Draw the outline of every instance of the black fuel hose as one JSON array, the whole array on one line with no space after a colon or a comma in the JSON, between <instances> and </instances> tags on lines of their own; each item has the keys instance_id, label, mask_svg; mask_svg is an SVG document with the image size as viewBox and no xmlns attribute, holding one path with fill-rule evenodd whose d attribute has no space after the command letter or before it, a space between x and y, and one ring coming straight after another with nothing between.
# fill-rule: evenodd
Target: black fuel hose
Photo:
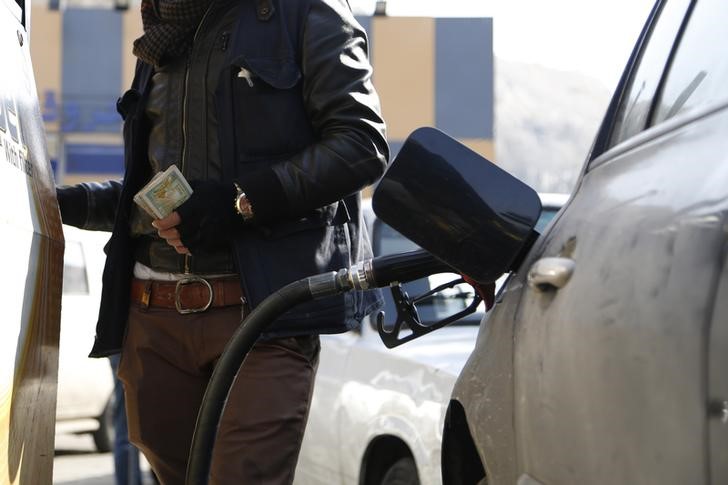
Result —
<instances>
[{"instance_id":1,"label":"black fuel hose","mask_svg":"<svg viewBox=\"0 0 728 485\"><path fill-rule=\"evenodd\" d=\"M186 485L207 485L212 459L212 452L220 419L232 384L247 355L265 329L288 310L295 306L308 301L356 289L366 289L386 286L393 282L408 282L437 272L451 271L450 267L424 250L378 257L359 264L352 268L309 277L291 283L269 296L256 307L235 332L218 360L204 395L193 435L185 481Z\"/></svg>"},{"instance_id":2,"label":"black fuel hose","mask_svg":"<svg viewBox=\"0 0 728 485\"><path fill-rule=\"evenodd\" d=\"M325 286L328 295L337 293L337 286L335 282L335 272L296 281L282 288L268 297L256 307L235 332L218 360L206 389L198 415L195 431L193 435L185 483L189 485L200 485L207 484L212 460L212 451L220 418L222 414L228 394L236 376L246 357L265 328L291 308L301 303L314 299Z\"/></svg>"}]
</instances>

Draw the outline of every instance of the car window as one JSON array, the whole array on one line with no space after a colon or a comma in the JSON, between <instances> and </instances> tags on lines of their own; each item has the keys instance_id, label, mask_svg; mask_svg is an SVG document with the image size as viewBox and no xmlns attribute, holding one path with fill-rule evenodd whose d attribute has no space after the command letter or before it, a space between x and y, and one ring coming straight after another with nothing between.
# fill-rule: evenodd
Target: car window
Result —
<instances>
[{"instance_id":1,"label":"car window","mask_svg":"<svg viewBox=\"0 0 728 485\"><path fill-rule=\"evenodd\" d=\"M559 208L548 207L544 207L534 228L536 232L542 233L545 228L551 221L558 212Z\"/></svg>"},{"instance_id":2,"label":"car window","mask_svg":"<svg viewBox=\"0 0 728 485\"><path fill-rule=\"evenodd\" d=\"M678 114L710 106L728 99L728 53L726 49L728 18L728 4L723 0L700 0L694 7L671 64L654 117L653 124L661 122Z\"/></svg>"},{"instance_id":3,"label":"car window","mask_svg":"<svg viewBox=\"0 0 728 485\"><path fill-rule=\"evenodd\" d=\"M610 140L609 147L613 146L637 134L646 128L652 104L661 79L670 55L674 41L690 3L690 0L671 0L664 3L638 61L637 67L632 76L622 98Z\"/></svg>"},{"instance_id":4,"label":"car window","mask_svg":"<svg viewBox=\"0 0 728 485\"><path fill-rule=\"evenodd\" d=\"M77 241L66 241L64 257L63 290L63 295L72 294L78 295L81 294L89 294L89 287L87 275L85 257L81 243Z\"/></svg>"}]
</instances>

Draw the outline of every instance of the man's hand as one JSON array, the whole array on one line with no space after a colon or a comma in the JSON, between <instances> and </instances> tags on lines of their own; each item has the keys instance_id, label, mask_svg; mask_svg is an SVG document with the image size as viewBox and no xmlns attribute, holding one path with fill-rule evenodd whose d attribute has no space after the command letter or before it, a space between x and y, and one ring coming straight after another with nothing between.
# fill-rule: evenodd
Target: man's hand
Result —
<instances>
[{"instance_id":1,"label":"man's hand","mask_svg":"<svg viewBox=\"0 0 728 485\"><path fill-rule=\"evenodd\" d=\"M235 233L243 229L244 225L242 217L236 213L233 204L236 192L233 182L193 181L189 183L193 190L191 197L167 217L154 221L154 227L158 230L158 234L162 238L180 254L190 254L199 252L200 250L213 251L228 247Z\"/></svg>"},{"instance_id":2,"label":"man's hand","mask_svg":"<svg viewBox=\"0 0 728 485\"><path fill-rule=\"evenodd\" d=\"M177 227L181 222L181 216L175 211L165 218L155 220L151 223L157 230L160 237L166 241L169 245L173 247L178 254L192 255L187 247L182 243L181 236L177 228Z\"/></svg>"}]
</instances>

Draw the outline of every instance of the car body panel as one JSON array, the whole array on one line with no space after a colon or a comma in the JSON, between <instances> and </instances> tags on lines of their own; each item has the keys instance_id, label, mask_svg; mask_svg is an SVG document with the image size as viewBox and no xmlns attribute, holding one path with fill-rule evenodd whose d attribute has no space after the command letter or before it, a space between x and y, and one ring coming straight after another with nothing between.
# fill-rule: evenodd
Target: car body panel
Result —
<instances>
[{"instance_id":1,"label":"car body panel","mask_svg":"<svg viewBox=\"0 0 728 485\"><path fill-rule=\"evenodd\" d=\"M439 483L440 446L444 416L448 399L456 378L473 348L478 326L450 326L394 349L386 349L370 322L365 321L360 331L339 335L322 336L322 352L310 416L296 478L296 484L321 483L358 484L362 461L368 445L376 438L382 436L396 436L408 445L416 462L422 485Z\"/></svg>"},{"instance_id":2,"label":"car body panel","mask_svg":"<svg viewBox=\"0 0 728 485\"><path fill-rule=\"evenodd\" d=\"M453 390L452 399L459 402L463 407L474 442L478 444L477 451L490 481L494 483L516 483L516 452L514 431L513 394L513 334L515 313L520 297L518 290L523 283L517 274L507 282L507 286L500 295L496 307L498 311L487 314L480 326L475 348L459 376Z\"/></svg>"},{"instance_id":3,"label":"car body panel","mask_svg":"<svg viewBox=\"0 0 728 485\"><path fill-rule=\"evenodd\" d=\"M516 441L529 444L519 448L519 470L545 483L622 481L626 482L693 483L705 481L706 433L704 367L706 356L704 346L718 273L720 254L726 241L725 216L728 205L724 195L728 176L728 112L722 112L667 132L587 172L564 217L554 225L535 254L573 259L577 267L568 285L558 290L543 291L525 287L517 318L515 360ZM560 446L553 446L556 436Z\"/></svg>"},{"instance_id":4,"label":"car body panel","mask_svg":"<svg viewBox=\"0 0 728 485\"><path fill-rule=\"evenodd\" d=\"M709 355L708 366L708 390L709 408L708 423L710 460L710 477L714 484L728 483L728 460L725 455L728 448L728 380L725 375L728 368L728 314L728 265L725 260L726 248L723 249L723 265L716 295L710 330L708 348Z\"/></svg>"},{"instance_id":5,"label":"car body panel","mask_svg":"<svg viewBox=\"0 0 728 485\"><path fill-rule=\"evenodd\" d=\"M494 483L515 483L517 479L516 466L516 449L514 432L513 393L514 378L513 363L515 317L521 298L521 290L526 283L526 272L518 271L499 281L502 286L496 298L498 310L487 313L480 325L475 347L458 377L451 398L463 406L466 416L476 417L470 425L470 432L474 440L480 445L477 450L488 477ZM546 232L568 205L569 198L568 194L540 194L544 211L535 229Z\"/></svg>"},{"instance_id":6,"label":"car body panel","mask_svg":"<svg viewBox=\"0 0 728 485\"><path fill-rule=\"evenodd\" d=\"M725 262L728 239L728 113L724 90L703 91L694 103L683 104L709 75L708 89L717 89L727 72L718 47L701 49L707 39L724 31L713 17L724 19L728 9L721 2L691 1L688 15L703 7L701 21L711 29L704 35L689 22L670 22L675 31L691 33L693 43L686 52L709 54L719 62L696 73L678 72L684 90L668 111L676 110L668 120L645 117L640 131L608 148L611 130L619 113L642 50L651 46L643 33L611 104L590 158L568 203L539 238L481 326L476 347L453 390L453 399L461 403L477 453L484 465L489 484L620 483L725 483L728 478L728 382L723 374L728 365L728 276ZM568 278L550 286L529 285L529 274L543 258L560 258L575 268ZM658 47L669 50L665 67L654 72L661 79L654 99L638 100L653 105L650 113L659 111L663 84L679 58L679 49L663 36ZM685 3L659 1L648 22L653 22L664 5L685 9Z\"/></svg>"}]
</instances>

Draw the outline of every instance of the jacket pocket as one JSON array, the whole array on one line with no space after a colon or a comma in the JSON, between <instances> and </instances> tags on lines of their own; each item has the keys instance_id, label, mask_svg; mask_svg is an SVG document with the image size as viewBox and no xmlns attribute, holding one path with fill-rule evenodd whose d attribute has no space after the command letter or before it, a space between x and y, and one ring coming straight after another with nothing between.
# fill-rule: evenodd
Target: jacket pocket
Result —
<instances>
[{"instance_id":1,"label":"jacket pocket","mask_svg":"<svg viewBox=\"0 0 728 485\"><path fill-rule=\"evenodd\" d=\"M299 279L339 269L350 266L350 252L345 240L345 225L335 225L323 219L307 219L279 225L268 235L248 235L236 243L236 253L250 301L253 306L259 304L263 299L284 286Z\"/></svg>"},{"instance_id":2,"label":"jacket pocket","mask_svg":"<svg viewBox=\"0 0 728 485\"><path fill-rule=\"evenodd\" d=\"M345 205L341 200L337 202L315 210L305 216L298 219L279 222L273 225L261 227L261 231L266 238L270 240L274 240L284 238L300 232L328 226L337 226L342 225L350 221L350 217Z\"/></svg>"},{"instance_id":3,"label":"jacket pocket","mask_svg":"<svg viewBox=\"0 0 728 485\"><path fill-rule=\"evenodd\" d=\"M296 153L311 143L313 139L311 125L307 114L302 92L302 75L299 68L293 59L259 58L240 56L231 61L229 74L231 85L236 158L240 161L258 160L284 153Z\"/></svg>"},{"instance_id":4,"label":"jacket pocket","mask_svg":"<svg viewBox=\"0 0 728 485\"><path fill-rule=\"evenodd\" d=\"M261 80L266 84L276 89L283 90L293 88L301 78L301 72L293 59L261 58L253 58L244 56L240 56L233 60L231 64L237 68L237 77L243 79L250 88L254 88L257 80Z\"/></svg>"}]
</instances>

